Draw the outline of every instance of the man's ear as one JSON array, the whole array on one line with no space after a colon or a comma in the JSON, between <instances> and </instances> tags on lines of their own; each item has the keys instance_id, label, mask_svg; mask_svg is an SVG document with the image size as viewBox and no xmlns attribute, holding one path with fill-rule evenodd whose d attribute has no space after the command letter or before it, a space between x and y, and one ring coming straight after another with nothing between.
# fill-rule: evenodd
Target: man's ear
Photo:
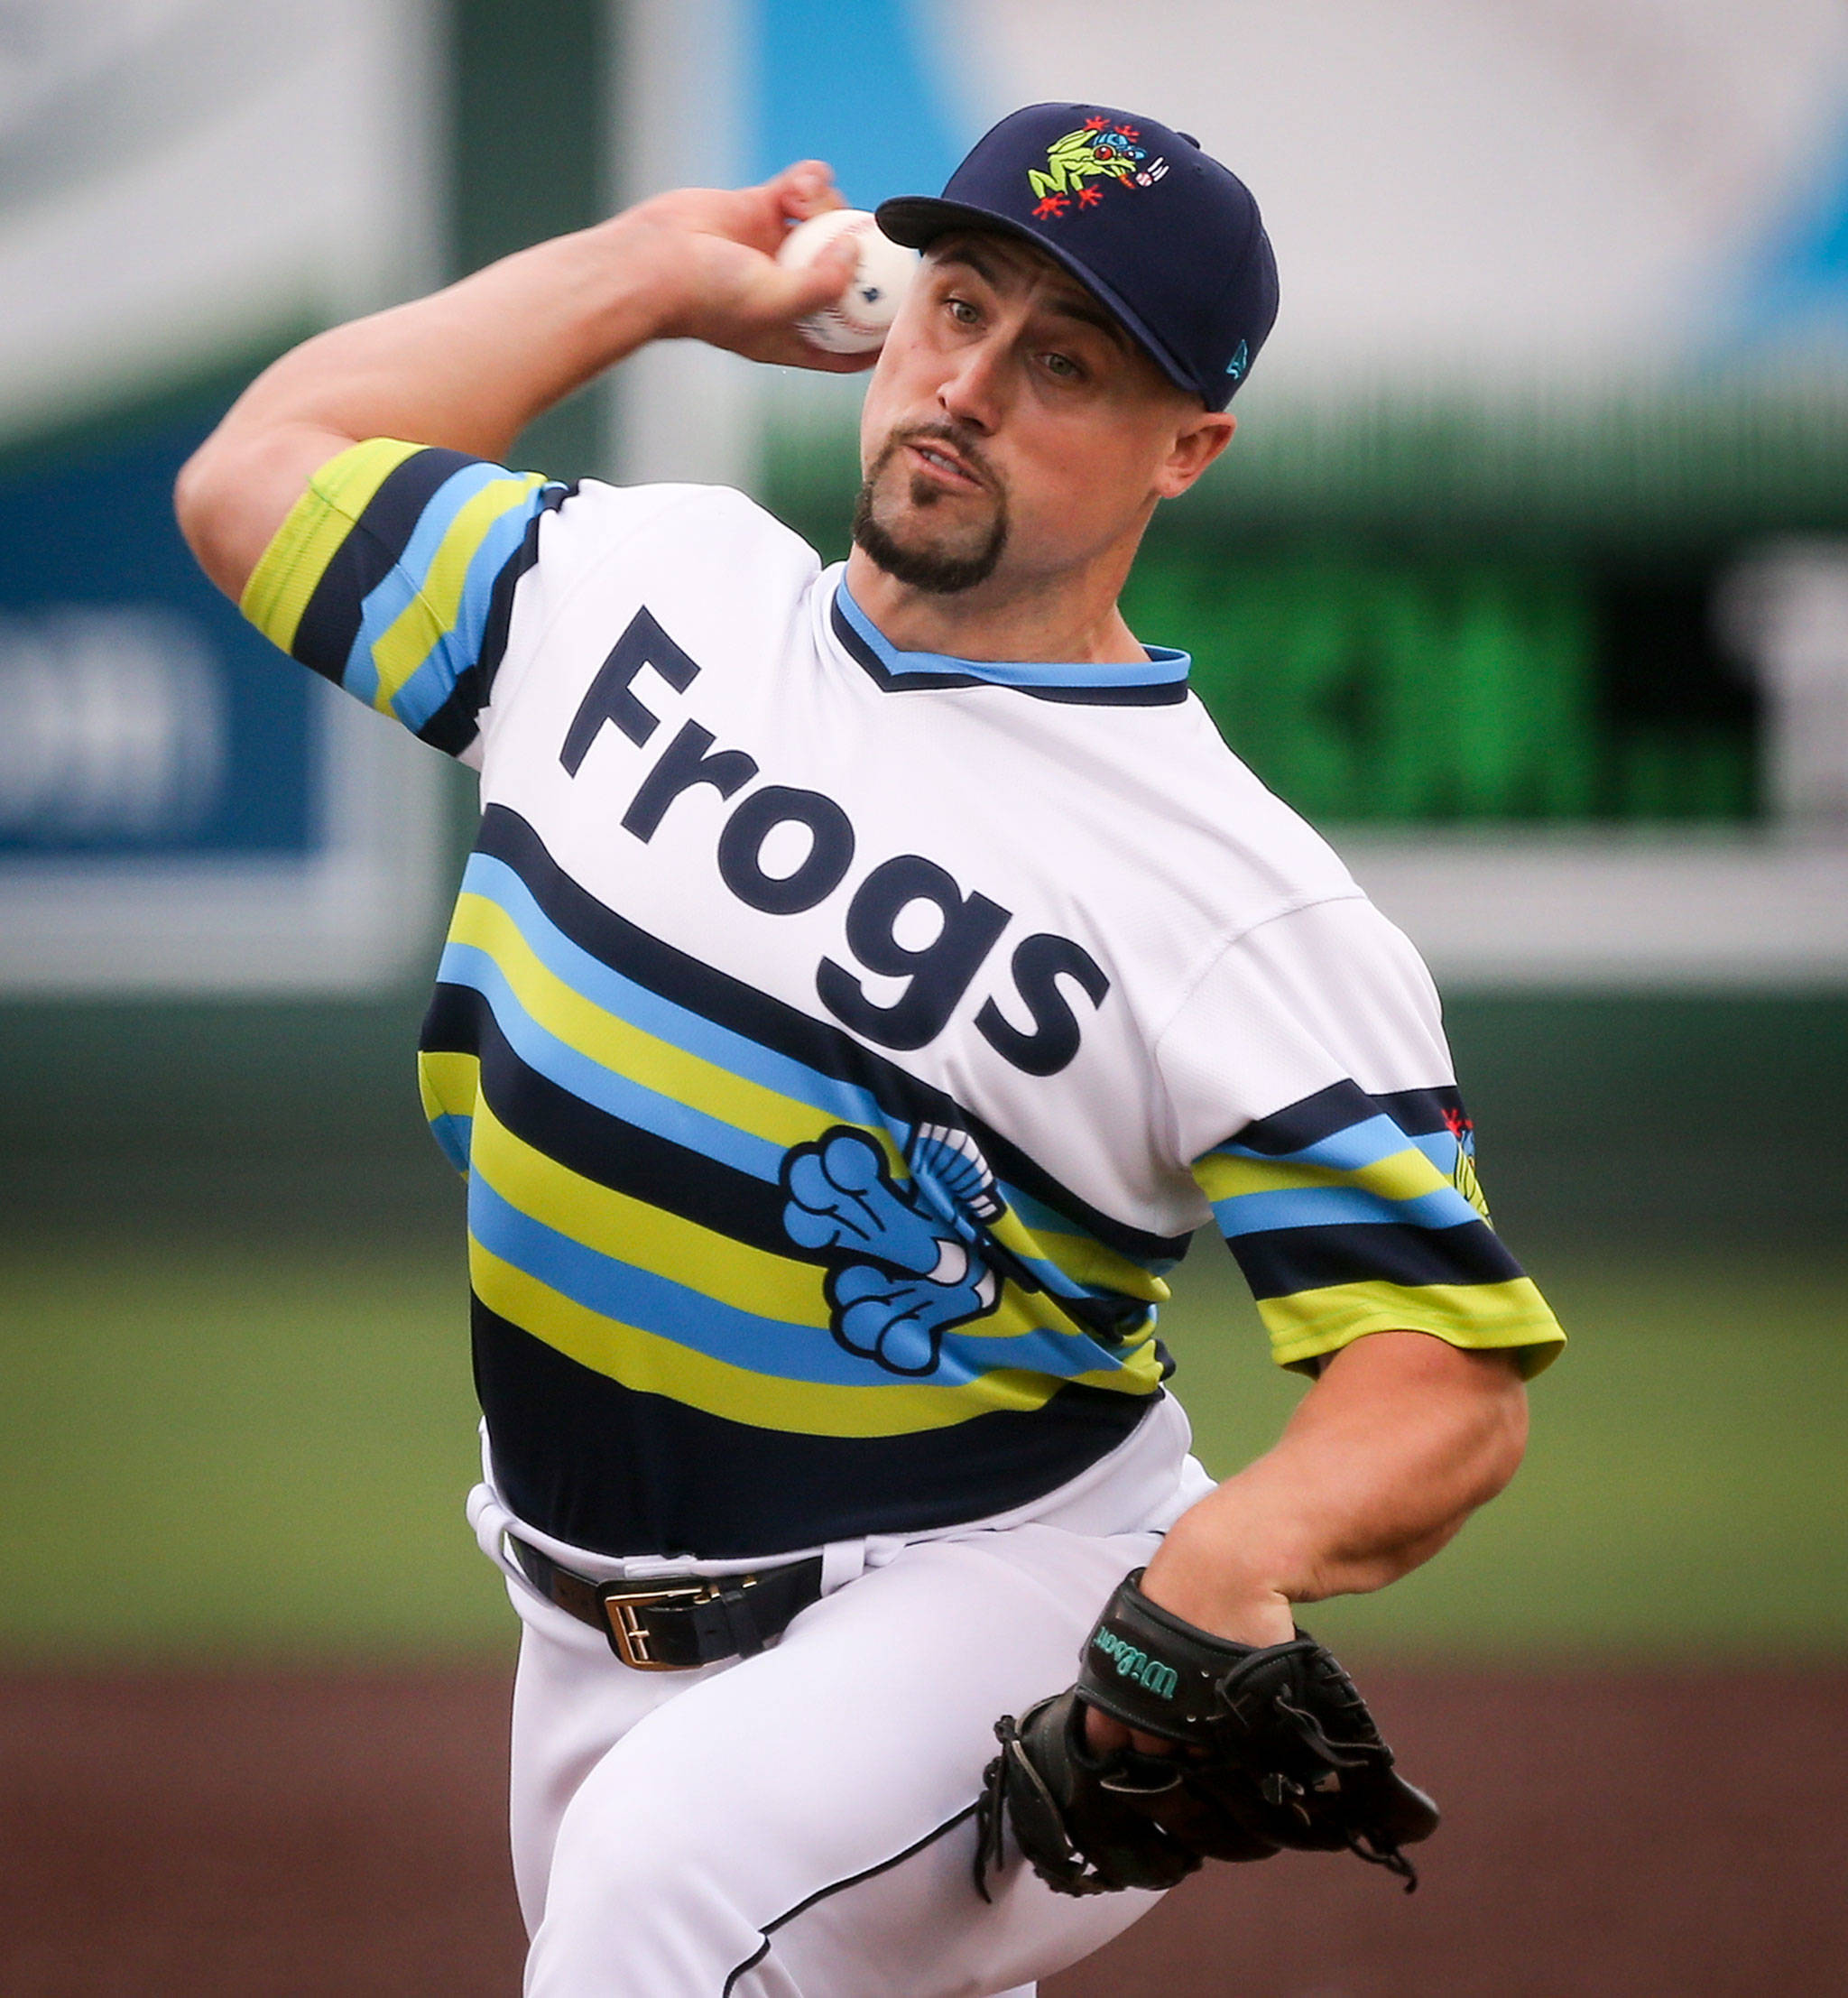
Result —
<instances>
[{"instance_id":1,"label":"man's ear","mask_svg":"<svg viewBox=\"0 0 1848 1998\"><path fill-rule=\"evenodd\" d=\"M1161 498L1178 497L1191 486L1230 442L1237 421L1229 412L1198 410L1175 431L1172 446L1157 474L1156 489Z\"/></svg>"}]
</instances>

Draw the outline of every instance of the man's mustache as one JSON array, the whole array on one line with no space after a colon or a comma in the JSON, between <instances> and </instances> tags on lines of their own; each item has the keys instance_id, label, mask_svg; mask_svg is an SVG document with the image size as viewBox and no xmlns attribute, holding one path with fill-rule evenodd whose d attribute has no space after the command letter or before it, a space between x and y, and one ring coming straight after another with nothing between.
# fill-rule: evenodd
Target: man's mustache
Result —
<instances>
[{"instance_id":1,"label":"man's mustache","mask_svg":"<svg viewBox=\"0 0 1848 1998\"><path fill-rule=\"evenodd\" d=\"M880 457L878 468L882 469L901 448L913 445L937 443L947 446L963 466L984 486L992 491L999 491L998 479L970 437L953 424L938 422L915 426L892 433Z\"/></svg>"}]
</instances>

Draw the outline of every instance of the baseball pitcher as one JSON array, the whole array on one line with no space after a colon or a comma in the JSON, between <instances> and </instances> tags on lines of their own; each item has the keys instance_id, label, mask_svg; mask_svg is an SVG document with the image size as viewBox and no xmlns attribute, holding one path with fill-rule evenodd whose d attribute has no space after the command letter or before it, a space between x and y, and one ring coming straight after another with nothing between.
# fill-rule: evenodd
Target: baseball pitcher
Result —
<instances>
[{"instance_id":1,"label":"baseball pitcher","mask_svg":"<svg viewBox=\"0 0 1848 1998\"><path fill-rule=\"evenodd\" d=\"M736 491L559 483L503 465L534 415L651 339L692 337L770 364L851 370L796 329L848 285L850 247L790 269L774 255L789 230L842 201L813 161L747 190L675 192L300 347L258 378L181 476L179 515L203 566L279 647L480 773L482 812L420 1041L421 1092L436 1140L465 1174L484 1473L468 1511L523 1626L513 1716L512 1831L534 1998L929 1998L1025 1992L1119 1932L1204 1859L1253 1861L1290 1846L1354 1854L1404 1878L1436 1821L1339 1664L1295 1623L1298 1605L1386 1585L1433 1554L1512 1475L1525 1441L1525 1386L1563 1335L1488 1223L1429 976L1324 842L1238 762L1188 689L1188 658L1131 634L1117 601L1147 523L1218 458L1278 303L1273 255L1251 192L1189 136L1123 109L1067 103L1021 109L980 141L942 194L885 203L881 226L924 257L868 381L851 558L834 568ZM1311 1383L1274 1449L1216 1488L1195 1459L1157 1326L1166 1273L1209 1220L1230 1243L1280 1362Z\"/></svg>"}]
</instances>

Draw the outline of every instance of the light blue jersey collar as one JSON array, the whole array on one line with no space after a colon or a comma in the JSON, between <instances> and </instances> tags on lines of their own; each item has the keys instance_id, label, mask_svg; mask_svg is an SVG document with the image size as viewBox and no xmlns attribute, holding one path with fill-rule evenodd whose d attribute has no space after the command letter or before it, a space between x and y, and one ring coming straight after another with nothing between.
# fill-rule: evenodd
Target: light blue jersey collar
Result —
<instances>
[{"instance_id":1,"label":"light blue jersey collar","mask_svg":"<svg viewBox=\"0 0 1848 1998\"><path fill-rule=\"evenodd\" d=\"M926 652L902 652L891 643L852 597L843 571L835 585L831 625L846 650L882 687L894 691L984 684L1003 687L1054 701L1117 705L1155 705L1184 700L1191 659L1185 652L1150 646L1145 664L972 661Z\"/></svg>"}]
</instances>

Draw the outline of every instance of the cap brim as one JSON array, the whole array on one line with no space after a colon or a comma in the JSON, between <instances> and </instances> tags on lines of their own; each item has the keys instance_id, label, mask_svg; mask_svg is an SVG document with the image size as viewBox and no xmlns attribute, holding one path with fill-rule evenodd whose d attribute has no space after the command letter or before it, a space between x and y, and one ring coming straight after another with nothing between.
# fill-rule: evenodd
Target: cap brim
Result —
<instances>
[{"instance_id":1,"label":"cap brim","mask_svg":"<svg viewBox=\"0 0 1848 1998\"><path fill-rule=\"evenodd\" d=\"M1105 306L1137 343L1177 386L1196 396L1202 394L1198 384L1119 296L1091 272L1081 260L1015 218L969 204L920 196L893 198L881 204L874 212L879 228L893 242L922 252L940 236L965 229L1009 235L1028 243L1060 264Z\"/></svg>"}]
</instances>

